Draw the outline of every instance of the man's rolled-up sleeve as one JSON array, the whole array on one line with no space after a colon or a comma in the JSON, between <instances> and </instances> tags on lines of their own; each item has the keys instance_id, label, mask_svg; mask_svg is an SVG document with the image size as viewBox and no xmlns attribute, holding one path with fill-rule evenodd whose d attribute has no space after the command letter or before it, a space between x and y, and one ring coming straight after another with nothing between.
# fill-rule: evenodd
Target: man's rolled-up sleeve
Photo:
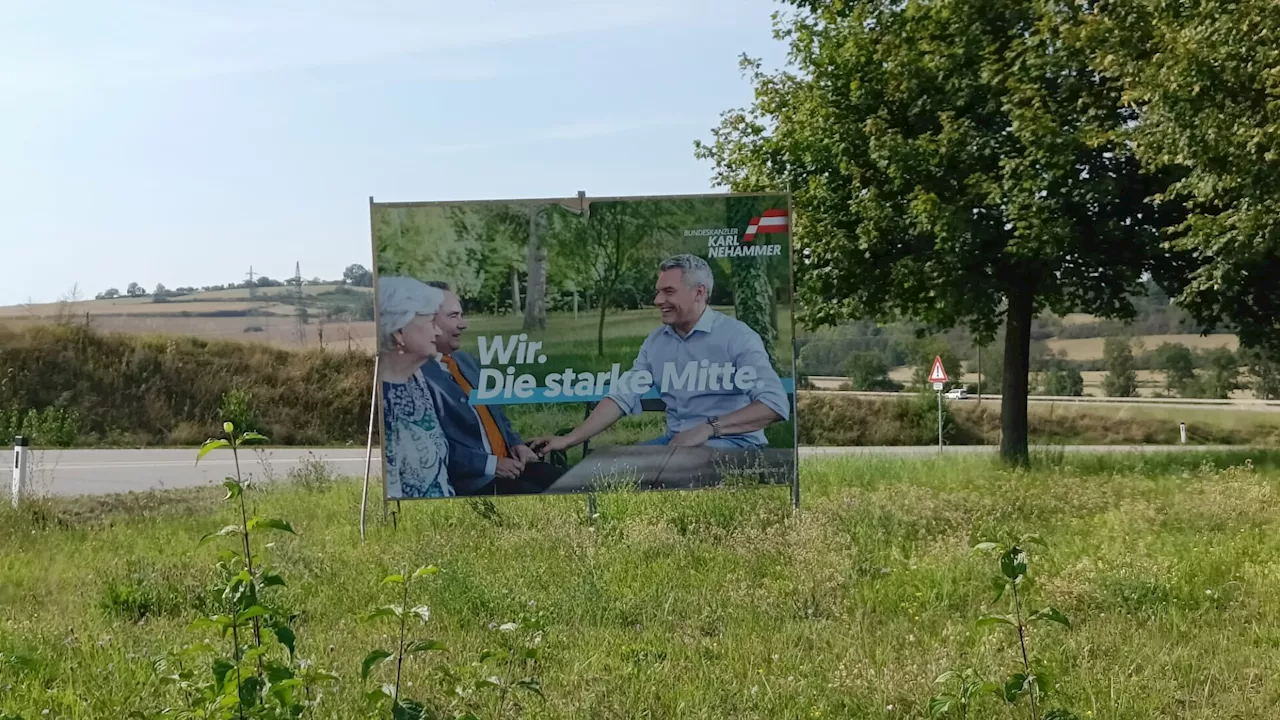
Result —
<instances>
[{"instance_id":1,"label":"man's rolled-up sleeve","mask_svg":"<svg viewBox=\"0 0 1280 720\"><path fill-rule=\"evenodd\" d=\"M649 361L649 347L653 336L651 335L643 342L625 382L620 381L618 384L624 387L611 387L606 397L614 401L625 415L636 415L642 411L641 394L633 392L631 386L631 379L640 371L648 372L652 378L653 373Z\"/></svg>"},{"instance_id":2,"label":"man's rolled-up sleeve","mask_svg":"<svg viewBox=\"0 0 1280 720\"><path fill-rule=\"evenodd\" d=\"M734 365L739 368L750 366L756 369L757 377L753 387L745 391L751 400L760 402L778 414L784 420L788 420L790 413L790 404L780 378L774 370L770 359L758 335L748 328L739 338L737 351L734 356Z\"/></svg>"}]
</instances>

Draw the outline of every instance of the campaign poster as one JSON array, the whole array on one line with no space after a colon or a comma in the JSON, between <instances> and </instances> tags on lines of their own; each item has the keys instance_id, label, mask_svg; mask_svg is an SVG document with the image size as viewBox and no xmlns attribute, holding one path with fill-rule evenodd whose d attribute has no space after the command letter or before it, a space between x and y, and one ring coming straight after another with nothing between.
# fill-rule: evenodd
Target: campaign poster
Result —
<instances>
[{"instance_id":1,"label":"campaign poster","mask_svg":"<svg viewBox=\"0 0 1280 720\"><path fill-rule=\"evenodd\" d=\"M796 476L794 352L792 338L791 202L787 193L415 203L371 203L384 491L387 500L451 497L792 484Z\"/></svg>"}]
</instances>

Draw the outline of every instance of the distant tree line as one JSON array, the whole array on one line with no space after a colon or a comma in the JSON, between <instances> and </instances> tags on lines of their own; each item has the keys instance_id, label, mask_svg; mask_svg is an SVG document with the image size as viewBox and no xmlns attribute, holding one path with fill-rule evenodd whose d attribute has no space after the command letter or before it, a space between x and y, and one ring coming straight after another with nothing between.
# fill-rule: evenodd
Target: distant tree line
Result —
<instances>
[{"instance_id":1,"label":"distant tree line","mask_svg":"<svg viewBox=\"0 0 1280 720\"><path fill-rule=\"evenodd\" d=\"M1152 349L1133 341L1132 327L1123 326L1124 333L1104 339L1102 358L1081 360L1067 358L1065 351L1052 352L1045 340L1032 340L1029 361L1029 391L1034 394L1061 396L1084 395L1083 371L1105 371L1102 388L1105 395L1120 397L1136 396L1139 390L1138 371L1158 371L1164 376L1157 395L1193 398L1227 398L1235 391L1250 390L1259 399L1280 399L1280 361L1263 349L1247 348L1233 351L1225 347L1194 349L1180 343L1164 343ZM941 357L954 385L963 384L966 368L976 368L977 354L974 338L962 328L938 335L918 337L918 327L907 322L882 326L870 321L853 321L798 339L800 375L847 377L849 388L858 391L917 391L927 388L926 376L934 357ZM976 393L979 379L985 392L999 394L1004 362L1000 352L986 352L981 359L980 375L964 386ZM892 380L889 372L902 365L912 368L912 378L907 384ZM1051 327L1057 318L1047 318L1043 327Z\"/></svg>"},{"instance_id":2,"label":"distant tree line","mask_svg":"<svg viewBox=\"0 0 1280 720\"><path fill-rule=\"evenodd\" d=\"M139 297L168 298L184 296L200 292L210 292L237 289L262 288L293 286L297 284L293 278L278 280L265 275L258 275L252 281L246 280L224 284L213 284L199 287L185 286L169 289L162 283L158 283L153 291L148 292L144 286L136 282L130 282L123 293L115 286L96 294L95 298L99 300L126 297ZM301 285L345 285L357 287L372 287L373 281L372 271L360 264L352 264L345 269L341 280L327 280L317 277L302 280Z\"/></svg>"}]
</instances>

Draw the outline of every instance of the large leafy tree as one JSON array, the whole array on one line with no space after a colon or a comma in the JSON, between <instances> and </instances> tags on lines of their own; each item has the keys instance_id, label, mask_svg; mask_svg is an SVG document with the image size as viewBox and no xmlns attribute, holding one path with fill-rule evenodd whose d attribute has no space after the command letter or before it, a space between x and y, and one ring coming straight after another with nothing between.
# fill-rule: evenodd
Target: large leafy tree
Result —
<instances>
[{"instance_id":1,"label":"large leafy tree","mask_svg":"<svg viewBox=\"0 0 1280 720\"><path fill-rule=\"evenodd\" d=\"M1077 34L1087 5L1039 0L792 0L793 11L778 15L774 32L790 46L788 68L772 74L744 58L756 91L752 107L726 113L710 144L698 146L698 154L715 162L715 180L736 190L791 189L795 194L799 284L805 324L812 326L851 317L915 318L936 329L966 325L981 339L991 339L1004 324L1001 455L1018 464L1027 460L1027 401L1031 320L1042 309L1126 318L1134 312L1128 295L1138 290L1156 244L1156 208L1146 200L1161 187L1146 176L1115 131L1135 119L1133 110L1121 106L1119 82L1093 72Z\"/></svg>"},{"instance_id":2,"label":"large leafy tree","mask_svg":"<svg viewBox=\"0 0 1280 720\"><path fill-rule=\"evenodd\" d=\"M1108 0L1086 23L1087 43L1095 49L1095 65L1109 76L1124 81L1124 102L1141 120L1125 130L1143 164L1179 175L1163 199L1185 206L1185 216L1168 229L1172 262L1159 268L1161 279L1177 294L1176 301L1206 327L1225 323L1237 330L1244 344L1280 351L1280 295L1274 288L1280 273L1280 8L1274 0Z\"/></svg>"}]
</instances>

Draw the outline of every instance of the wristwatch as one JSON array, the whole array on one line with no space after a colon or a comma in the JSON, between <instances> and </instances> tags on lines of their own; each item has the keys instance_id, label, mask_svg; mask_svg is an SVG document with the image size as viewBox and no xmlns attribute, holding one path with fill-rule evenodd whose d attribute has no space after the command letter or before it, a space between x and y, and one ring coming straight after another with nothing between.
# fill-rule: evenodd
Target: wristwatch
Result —
<instances>
[{"instance_id":1,"label":"wristwatch","mask_svg":"<svg viewBox=\"0 0 1280 720\"><path fill-rule=\"evenodd\" d=\"M717 438L721 436L720 420L719 416L710 416L706 422L712 427L712 436Z\"/></svg>"}]
</instances>

